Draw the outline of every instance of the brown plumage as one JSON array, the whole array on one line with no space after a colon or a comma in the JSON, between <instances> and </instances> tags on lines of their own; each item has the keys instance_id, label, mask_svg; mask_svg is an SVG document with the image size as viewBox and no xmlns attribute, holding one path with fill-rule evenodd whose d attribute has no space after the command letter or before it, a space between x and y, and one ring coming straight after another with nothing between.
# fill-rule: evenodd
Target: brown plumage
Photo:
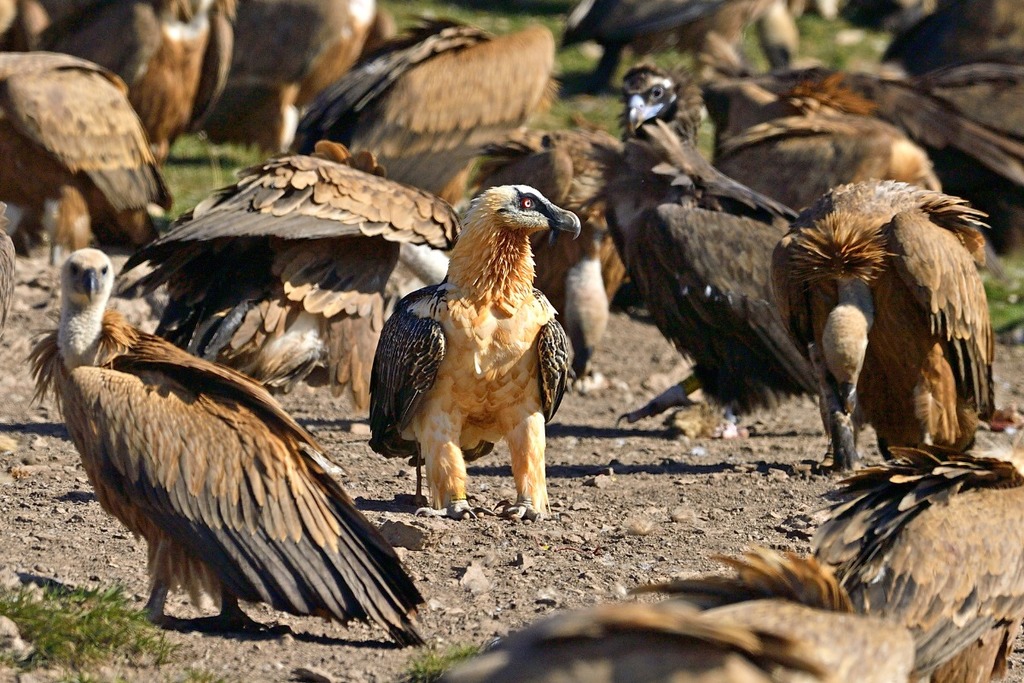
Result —
<instances>
[{"instance_id":1,"label":"brown plumage","mask_svg":"<svg viewBox=\"0 0 1024 683\"><path fill-rule=\"evenodd\" d=\"M674 594L672 598L656 604L604 605L554 616L509 637L496 648L447 674L448 683L591 681L719 681L723 682L784 681L830 681L834 683L893 683L907 680L913 666L914 642L905 628L879 619L852 614L849 599L830 570L815 561L758 549L735 559L721 558L736 570L736 576L716 575L649 588Z\"/></svg>"},{"instance_id":2,"label":"brown plumage","mask_svg":"<svg viewBox=\"0 0 1024 683\"><path fill-rule=\"evenodd\" d=\"M941 186L926 152L893 126L872 116L876 105L842 86L842 74L835 74L821 81L801 83L778 99L778 116L730 135L719 135L714 165L725 174L791 207L804 208L834 186L855 182L892 179L940 191Z\"/></svg>"},{"instance_id":3,"label":"brown plumage","mask_svg":"<svg viewBox=\"0 0 1024 683\"><path fill-rule=\"evenodd\" d=\"M160 338L140 332L105 307L113 286L113 266L102 252L88 248L74 253L63 266L61 324L35 347L32 357L39 396L52 390L101 506L147 543L152 593L147 607L151 620L170 627L237 630L258 627L239 609L237 600L264 602L279 610L346 621L359 618L381 624L401 644L422 643L411 620L422 599L391 548L326 471L322 446L283 411L263 388L238 373L191 356ZM163 615L167 591L181 587L196 601L203 593L221 602L220 616L185 622Z\"/></svg>"},{"instance_id":4,"label":"brown plumage","mask_svg":"<svg viewBox=\"0 0 1024 683\"><path fill-rule=\"evenodd\" d=\"M2 336L8 314L12 303L14 288L15 252L13 243L5 230L9 222L5 214L7 206L0 202L0 338Z\"/></svg>"},{"instance_id":5,"label":"brown plumage","mask_svg":"<svg viewBox=\"0 0 1024 683\"><path fill-rule=\"evenodd\" d=\"M608 233L604 205L598 195L604 180L603 162L621 151L621 143L606 133L584 129L549 131L521 129L502 142L488 146L477 172L476 183L481 189L504 184L526 184L537 189L555 204L575 213L581 218L581 234L578 240L554 239L542 234L534 236L532 243L536 264L536 285L545 295L559 314L573 347L573 371L579 381L589 374L589 364L607 326L609 304L625 277L625 268Z\"/></svg>"},{"instance_id":6,"label":"brown plumage","mask_svg":"<svg viewBox=\"0 0 1024 683\"><path fill-rule=\"evenodd\" d=\"M374 152L387 170L390 178L428 190L453 204L461 200L472 162L486 144L498 141L511 130L523 124L532 114L546 106L553 95L554 40L547 29L539 25L496 38L478 28L435 20L387 43L316 98L300 122L296 140L297 151L307 153L318 139L329 139Z\"/></svg>"},{"instance_id":7,"label":"brown plumage","mask_svg":"<svg viewBox=\"0 0 1024 683\"><path fill-rule=\"evenodd\" d=\"M150 202L169 208L171 200L150 150L144 129L126 98L124 83L104 69L71 56L37 52L0 54L0 82L4 83L0 103L0 200L8 202L8 217L16 224L12 232L18 249L26 249L43 240L44 227L51 233L54 260L59 260L59 252L86 245L93 237L101 244L141 245L156 235L146 208Z\"/></svg>"},{"instance_id":8,"label":"brown plumage","mask_svg":"<svg viewBox=\"0 0 1024 683\"><path fill-rule=\"evenodd\" d=\"M983 682L1002 677L1024 610L1024 530L1019 523L1024 503L1024 480L1018 468L1020 452L1010 461L964 455L933 456L913 449L897 449L895 462L861 471L849 479L835 495L838 500L813 539L818 559L834 566L857 611L902 624L913 634L916 646L914 675L938 683Z\"/></svg>"},{"instance_id":9,"label":"brown plumage","mask_svg":"<svg viewBox=\"0 0 1024 683\"><path fill-rule=\"evenodd\" d=\"M896 35L883 56L884 62L896 62L909 73L920 74L951 65L993 59L1003 60L1020 63L1024 56L1024 15L1017 0L941 0L934 11Z\"/></svg>"},{"instance_id":10,"label":"brown plumage","mask_svg":"<svg viewBox=\"0 0 1024 683\"><path fill-rule=\"evenodd\" d=\"M1015 249L1024 237L1020 226L1024 226L1024 115L1019 103L1024 100L1024 64L977 61L905 79L884 78L871 74L812 69L777 73L708 86L707 107L716 122L717 135L721 141L752 126L778 117L783 98L801 83L822 83L839 76L842 90L857 95L857 102L869 101L877 117L901 129L909 138L928 152L944 192L965 198L989 215L989 236L999 253ZM830 101L829 106L841 112L859 113L848 109L849 99Z\"/></svg>"},{"instance_id":11,"label":"brown plumage","mask_svg":"<svg viewBox=\"0 0 1024 683\"><path fill-rule=\"evenodd\" d=\"M283 152L291 146L301 110L322 90L341 77L358 58L374 24L377 9L374 0L247 0L239 4L234 30L235 39L230 71L223 93L202 125L213 141L250 143L270 152Z\"/></svg>"},{"instance_id":12,"label":"brown plumage","mask_svg":"<svg viewBox=\"0 0 1024 683\"><path fill-rule=\"evenodd\" d=\"M708 41L716 39L721 46L734 51L746 26L775 6L776 0L583 0L575 5L568 15L562 45L567 46L593 39L603 46L602 57L590 79L588 89L593 92L606 87L614 75L622 52L627 45L635 55L644 55L654 51L672 48L702 53L709 48ZM786 42L781 35L768 30L760 35L775 66L783 67L797 46L781 44ZM788 54L784 57L768 46L780 49ZM792 33L785 38L797 38Z\"/></svg>"},{"instance_id":13,"label":"brown plumage","mask_svg":"<svg viewBox=\"0 0 1024 683\"><path fill-rule=\"evenodd\" d=\"M420 511L460 519L474 515L467 502L465 461L487 454L502 437L509 446L518 499L506 509L506 515L536 519L549 512L545 475L545 424L557 411L569 376L568 342L549 302L533 285L534 267L529 238L538 231L559 230L578 236L581 223L576 216L553 205L536 190L523 185L491 187L473 200L451 258L444 283L419 290L404 297L384 327L373 365L370 414L371 448L384 456L421 458L426 466L431 506Z\"/></svg>"},{"instance_id":14,"label":"brown plumage","mask_svg":"<svg viewBox=\"0 0 1024 683\"><path fill-rule=\"evenodd\" d=\"M163 163L175 138L200 121L221 92L231 63L232 28L235 0L126 0L118 2L78 2L75 9L52 23L39 38L40 49L71 54L94 62L113 71L128 84L130 101L142 121L158 161Z\"/></svg>"},{"instance_id":15,"label":"brown plumage","mask_svg":"<svg viewBox=\"0 0 1024 683\"><path fill-rule=\"evenodd\" d=\"M848 468L856 461L855 438L860 418L874 426L883 453L888 446L932 445L961 451L972 443L978 420L990 418L993 407L992 364L994 349L985 291L976 267L984 261L984 238L979 230L981 214L957 198L890 181L841 186L804 211L775 249L772 264L772 287L776 303L796 343L815 362L837 467Z\"/></svg>"},{"instance_id":16,"label":"brown plumage","mask_svg":"<svg viewBox=\"0 0 1024 683\"><path fill-rule=\"evenodd\" d=\"M607 165L609 172L606 197L609 228L631 277L647 303L656 327L683 353L694 359L694 373L706 395L738 413L775 405L781 396L815 392L813 371L789 339L782 321L768 300L769 253L795 214L784 206L724 176L702 157L695 143L696 127L700 119L699 92L682 73L674 77L654 67L640 66L628 73L624 81L627 127L637 130L637 138L627 141L623 159ZM660 397L647 406L624 417L632 421L666 409ZM696 387L686 386L682 398Z\"/></svg>"},{"instance_id":17,"label":"brown plumage","mask_svg":"<svg viewBox=\"0 0 1024 683\"><path fill-rule=\"evenodd\" d=\"M384 290L398 259L401 244L422 244L441 250L453 246L459 220L449 205L430 194L383 178L381 168L368 152L352 156L343 146L323 141L314 156L281 156L241 172L239 183L215 192L177 222L171 231L133 256L125 265L125 272L147 261L156 268L134 286L148 292L166 282L171 298L156 332L194 354L232 366L267 385L287 390L304 378L339 391L347 385L357 408L364 411L368 402L371 361L389 304Z\"/></svg>"}]
</instances>

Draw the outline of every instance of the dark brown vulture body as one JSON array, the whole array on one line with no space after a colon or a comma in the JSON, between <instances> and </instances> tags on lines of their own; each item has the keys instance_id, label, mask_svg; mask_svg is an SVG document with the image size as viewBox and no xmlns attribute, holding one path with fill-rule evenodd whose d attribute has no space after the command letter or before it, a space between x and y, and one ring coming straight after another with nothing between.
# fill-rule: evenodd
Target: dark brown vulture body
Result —
<instances>
[{"instance_id":1,"label":"dark brown vulture body","mask_svg":"<svg viewBox=\"0 0 1024 683\"><path fill-rule=\"evenodd\" d=\"M94 62L113 71L128 84L130 101L143 123L157 159L163 163L175 138L200 121L221 92L231 63L233 17L235 0L122 0L115 2L76 3L76 8L53 22L39 38L40 49L71 54Z\"/></svg>"},{"instance_id":2,"label":"dark brown vulture body","mask_svg":"<svg viewBox=\"0 0 1024 683\"><path fill-rule=\"evenodd\" d=\"M376 12L375 0L247 0L239 4L234 29L234 46L230 71L223 93L202 125L214 142L238 142L255 144L270 152L281 152L290 148L301 111L319 92L341 77L358 58L374 25Z\"/></svg>"},{"instance_id":3,"label":"dark brown vulture body","mask_svg":"<svg viewBox=\"0 0 1024 683\"><path fill-rule=\"evenodd\" d=\"M761 550L725 562L738 569L736 577L714 576L653 587L676 595L657 604L610 604L551 617L507 638L499 647L450 672L444 680L453 683L496 683L503 680L521 683L648 681L743 683L775 681L831 681L835 683L891 683L907 680L913 666L914 646L908 630L880 619L852 614L849 599L832 574L813 560Z\"/></svg>"},{"instance_id":4,"label":"dark brown vulture body","mask_svg":"<svg viewBox=\"0 0 1024 683\"><path fill-rule=\"evenodd\" d=\"M452 247L459 221L450 206L428 193L387 180L369 153L352 156L341 145L322 143L316 156L285 156L241 172L238 184L218 191L180 219L170 232L137 254L125 265L125 271L148 261L157 268L133 286L147 291L167 282L171 299L156 332L196 355L232 366L269 386L287 390L319 367L327 369L308 378L315 384L327 384L337 391L349 385L356 408L366 409L372 359L387 310L385 287L398 259L401 243L424 244L441 250Z\"/></svg>"},{"instance_id":5,"label":"dark brown vulture body","mask_svg":"<svg viewBox=\"0 0 1024 683\"><path fill-rule=\"evenodd\" d=\"M773 292L780 312L799 348L815 361L822 389L822 405L827 407L833 440L854 437L860 418L874 426L881 447L934 445L960 452L973 443L977 420L990 418L993 408L992 364L994 349L986 296L976 265L984 262L984 239L980 232L979 213L956 198L887 180L839 187L804 211L775 249L772 265ZM835 443L837 464L849 467L857 457L843 441ZM837 432L837 422L854 421Z\"/></svg>"},{"instance_id":6,"label":"dark brown vulture body","mask_svg":"<svg viewBox=\"0 0 1024 683\"><path fill-rule=\"evenodd\" d=\"M714 165L728 176L791 207L804 208L835 186L855 182L892 179L940 191L941 186L926 152L907 138L899 129L872 116L875 106L855 93L842 88L839 75L820 82L803 83L778 100L778 116L726 137L719 135Z\"/></svg>"},{"instance_id":7,"label":"dark brown vulture body","mask_svg":"<svg viewBox=\"0 0 1024 683\"><path fill-rule=\"evenodd\" d=\"M0 338L2 336L8 314L12 303L14 288L15 254L14 245L6 232L6 228L9 222L5 215L6 206L0 203Z\"/></svg>"},{"instance_id":8,"label":"dark brown vulture body","mask_svg":"<svg viewBox=\"0 0 1024 683\"><path fill-rule=\"evenodd\" d=\"M1024 528L1019 523L1024 505L1024 481L1014 462L960 455L936 458L918 450L900 449L894 463L861 471L848 480L835 495L838 501L814 538L816 554L820 561L834 566L857 611L886 618L910 629L916 644L915 675L939 683L980 683L1002 677L1024 612Z\"/></svg>"},{"instance_id":9,"label":"dark brown vulture body","mask_svg":"<svg viewBox=\"0 0 1024 683\"><path fill-rule=\"evenodd\" d=\"M883 56L883 61L899 63L910 74L922 74L944 67L963 63L989 60L1024 61L1024 12L1018 0L942 0L935 11L896 35Z\"/></svg>"},{"instance_id":10,"label":"dark brown vulture body","mask_svg":"<svg viewBox=\"0 0 1024 683\"><path fill-rule=\"evenodd\" d=\"M999 253L1014 250L1024 238L1024 114L1019 102L1024 101L1024 65L994 62L981 62L961 65L906 79L890 79L864 73L835 72L823 69L783 72L711 86L706 96L710 113L715 120L719 139L726 139L757 123L778 117L779 97L805 82L822 82L838 73L843 73L840 85L874 104L876 116L897 127L928 152L945 193L963 197L988 214L992 229L988 235Z\"/></svg>"},{"instance_id":11,"label":"dark brown vulture body","mask_svg":"<svg viewBox=\"0 0 1024 683\"><path fill-rule=\"evenodd\" d=\"M44 228L50 235L51 246L71 250L88 245L94 235L99 244L141 245L156 236L146 209L150 202L169 208L171 199L152 155L143 128L127 100L123 83L103 68L70 56L38 52L0 54L0 199L9 203L7 215L15 224L13 234L17 247L26 249L42 241Z\"/></svg>"},{"instance_id":12,"label":"dark brown vulture body","mask_svg":"<svg viewBox=\"0 0 1024 683\"><path fill-rule=\"evenodd\" d=\"M695 360L694 372L707 395L743 414L757 407L773 406L781 396L816 393L813 370L789 339L782 321L769 301L769 254L796 213L721 174L704 159L695 145L696 124L699 120L699 93L683 75L674 79L678 95L670 102L661 98L659 113L676 112L671 126L656 118L640 126L636 139L627 141L622 159L610 165L605 195L609 228L631 277L639 289L659 330L683 353ZM639 67L626 76L626 95L629 102L663 90L667 74L651 67Z\"/></svg>"},{"instance_id":13,"label":"dark brown vulture body","mask_svg":"<svg viewBox=\"0 0 1024 683\"><path fill-rule=\"evenodd\" d=\"M579 380L589 372L588 365L606 330L609 304L625 277L625 268L608 233L604 206L598 195L604 180L604 161L620 152L623 144L602 131L575 130L543 131L524 129L513 133L506 141L487 147L485 158L478 171L476 182L481 189L504 184L527 184L537 189L554 203L575 213L582 219L581 237L572 241L563 238L552 240L541 233L533 238L532 246L536 263L536 285L556 309L573 346L573 370Z\"/></svg>"},{"instance_id":14,"label":"dark brown vulture body","mask_svg":"<svg viewBox=\"0 0 1024 683\"><path fill-rule=\"evenodd\" d=\"M454 204L462 198L471 164L486 144L498 141L548 103L553 91L554 40L547 28L536 26L497 38L479 29L449 22L431 22L387 43L317 97L300 122L295 148L307 154L318 140L329 139L375 153L392 179L425 189Z\"/></svg>"},{"instance_id":15,"label":"dark brown vulture body","mask_svg":"<svg viewBox=\"0 0 1024 683\"><path fill-rule=\"evenodd\" d=\"M775 5L775 0L582 0L569 13L562 44L566 46L590 40L597 41L604 49L603 55L590 80L589 91L606 88L614 75L623 49L628 46L637 56L669 48L699 52L707 51L709 38L714 35L719 42L730 48L739 44L744 28ZM791 54L787 54L776 66L785 66ZM783 50L789 53L795 50L795 45L786 45ZM766 47L774 63L775 53Z\"/></svg>"},{"instance_id":16,"label":"dark brown vulture body","mask_svg":"<svg viewBox=\"0 0 1024 683\"><path fill-rule=\"evenodd\" d=\"M53 391L101 507L146 541L152 590L148 615L158 624L175 625L181 622L162 613L167 592L179 587L189 591L195 602L203 593L221 602L221 616L204 620L209 627L244 628L255 625L238 609L237 600L261 602L291 614L374 621L402 645L423 643L411 621L422 599L390 546L355 507L351 499L327 472L323 447L254 382L228 368L189 355L164 340L132 328L116 312L104 311L113 283L113 267L104 253L89 248L72 253L63 270L61 326L35 346L32 356L39 397ZM201 627L203 619L184 623Z\"/></svg>"}]
</instances>

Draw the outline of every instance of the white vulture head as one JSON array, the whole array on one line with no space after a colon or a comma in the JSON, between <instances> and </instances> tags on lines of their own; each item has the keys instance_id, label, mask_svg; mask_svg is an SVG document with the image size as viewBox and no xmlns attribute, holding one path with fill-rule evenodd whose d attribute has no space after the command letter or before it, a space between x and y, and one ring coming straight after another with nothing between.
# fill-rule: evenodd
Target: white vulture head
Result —
<instances>
[{"instance_id":1,"label":"white vulture head","mask_svg":"<svg viewBox=\"0 0 1024 683\"><path fill-rule=\"evenodd\" d=\"M58 341L65 364L69 370L94 363L97 344L101 332L104 313L112 290L114 279L114 268L109 258L101 250L86 248L73 252L62 267L61 283L62 301L61 318Z\"/></svg>"}]
</instances>

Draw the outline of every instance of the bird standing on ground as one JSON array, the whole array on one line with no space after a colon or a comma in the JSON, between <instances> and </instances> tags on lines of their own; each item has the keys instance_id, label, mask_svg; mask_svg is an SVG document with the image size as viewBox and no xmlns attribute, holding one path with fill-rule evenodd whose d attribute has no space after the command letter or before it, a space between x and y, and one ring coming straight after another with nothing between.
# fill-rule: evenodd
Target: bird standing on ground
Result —
<instances>
[{"instance_id":1,"label":"bird standing on ground","mask_svg":"<svg viewBox=\"0 0 1024 683\"><path fill-rule=\"evenodd\" d=\"M719 173L700 153L695 143L700 117L700 92L684 74L671 75L656 67L644 65L632 69L623 80L624 114L626 129L635 131L618 163L608 163L608 181L604 191L609 227L631 278L640 291L660 332L682 353L694 359L693 377L624 417L631 422L689 402L687 395L698 387L730 412L745 413L757 407L772 407L783 396L817 392L813 371L789 338L776 310L768 301L769 254L795 212Z\"/></svg>"},{"instance_id":2,"label":"bird standing on ground","mask_svg":"<svg viewBox=\"0 0 1024 683\"><path fill-rule=\"evenodd\" d=\"M609 317L609 305L625 276L625 268L608 233L604 203L598 197L604 178L603 162L621 152L621 142L604 132L581 129L547 131L520 129L501 142L488 146L477 172L476 183L483 189L497 185L522 183L535 188L552 202L577 214L582 222L580 239L551 239L545 234L535 234L532 244L536 265L536 284L556 309L572 344L573 356L572 365L576 386L583 390L601 386L602 378L593 374L590 363L604 335Z\"/></svg>"},{"instance_id":3,"label":"bird standing on ground","mask_svg":"<svg viewBox=\"0 0 1024 683\"><path fill-rule=\"evenodd\" d=\"M832 442L836 468L845 469L857 463L856 432L861 418L875 428L883 454L889 446L935 446L960 452L972 445L978 421L990 418L993 408L992 365L994 344L985 291L976 267L985 261L981 213L967 206L962 199L887 180L838 187L803 212L775 249L772 259L772 290L780 312L794 340L815 366L821 391L822 410Z\"/></svg>"},{"instance_id":4,"label":"bird standing on ground","mask_svg":"<svg viewBox=\"0 0 1024 683\"><path fill-rule=\"evenodd\" d=\"M96 241L102 245L125 244L136 247L154 238L156 233L146 207L152 202L169 209L171 198L150 149L143 126L127 100L125 86L116 76L95 64L68 55L34 52L0 54L0 199L8 203L7 216L12 222L11 234L19 250L26 250L43 240L44 232L49 234L52 261L59 262L64 254Z\"/></svg>"},{"instance_id":5,"label":"bird standing on ground","mask_svg":"<svg viewBox=\"0 0 1024 683\"><path fill-rule=\"evenodd\" d=\"M481 29L447 21L434 20L388 42L315 98L299 124L295 147L301 153L309 153L316 142L324 138L375 153L392 179L430 191L454 205L462 199L471 166L485 145L497 141L550 103L554 95L554 40L548 28L535 25L505 36L493 36Z\"/></svg>"},{"instance_id":6,"label":"bird standing on ground","mask_svg":"<svg viewBox=\"0 0 1024 683\"><path fill-rule=\"evenodd\" d=\"M474 515L467 501L465 460L488 454L494 443L504 437L510 450L518 499L504 510L506 515L537 520L549 511L545 477L545 423L553 417L561 401L569 375L568 341L548 300L533 287L534 266L529 237L540 231L559 230L578 236L581 222L574 214L556 207L536 190L527 186L501 186L488 189L473 199L451 257L445 282L406 295L385 325L373 364L370 408L371 448L384 456L421 458L426 466L431 505L420 512L462 519Z\"/></svg>"},{"instance_id":7,"label":"bird standing on ground","mask_svg":"<svg viewBox=\"0 0 1024 683\"><path fill-rule=\"evenodd\" d=\"M155 269L130 287L148 292L166 283L171 297L156 332L191 353L232 366L272 388L287 391L303 379L315 385L326 384L338 393L347 385L357 410L365 410L369 399L370 369L378 338L393 297L385 291L404 245L439 250L453 246L459 219L448 204L426 192L387 180L371 153L352 154L341 145L322 141L313 156L294 155L275 158L241 172L238 183L218 191L183 216L169 232L134 255L123 267L126 273L148 261Z\"/></svg>"},{"instance_id":8,"label":"bird standing on ground","mask_svg":"<svg viewBox=\"0 0 1024 683\"><path fill-rule=\"evenodd\" d=\"M1021 451L1014 452L1009 460L955 454L935 456L912 449L895 449L896 461L856 473L835 493L829 519L821 524L813 540L817 559L834 567L857 612L882 617L906 627L914 637L916 652L913 680L929 680L935 683L982 683L1003 676L1024 612L1024 527L1019 523L1024 509L1024 477L1020 471Z\"/></svg>"},{"instance_id":9,"label":"bird standing on ground","mask_svg":"<svg viewBox=\"0 0 1024 683\"><path fill-rule=\"evenodd\" d=\"M70 54L92 61L114 72L128 85L130 102L143 122L157 161L163 163L175 138L201 121L222 90L230 68L233 37L232 28L236 0L122 0L115 2L94 1L78 3L75 9L51 23L39 38L39 49Z\"/></svg>"},{"instance_id":10,"label":"bird standing on ground","mask_svg":"<svg viewBox=\"0 0 1024 683\"><path fill-rule=\"evenodd\" d=\"M260 627L240 610L238 600L261 602L296 615L315 615L344 622L355 618L383 625L399 644L421 644L412 620L421 597L390 546L355 508L351 499L326 472L323 448L257 384L228 368L195 358L160 338L140 332L106 307L114 281L113 265L103 252L89 248L71 254L61 271L62 302L60 327L37 344L32 354L39 397L52 390L101 506L147 543L151 592L147 608L151 621L167 627L206 630L247 630ZM195 604L203 593L220 602L220 615L185 622L163 614L166 594L177 587L188 590Z\"/></svg>"}]
</instances>

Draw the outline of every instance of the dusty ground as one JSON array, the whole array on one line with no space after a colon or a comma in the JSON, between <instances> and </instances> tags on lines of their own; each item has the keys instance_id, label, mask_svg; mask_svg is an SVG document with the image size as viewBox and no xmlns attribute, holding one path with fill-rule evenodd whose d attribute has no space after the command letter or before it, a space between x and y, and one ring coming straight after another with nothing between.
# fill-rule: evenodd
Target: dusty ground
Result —
<instances>
[{"instance_id":1,"label":"dusty ground","mask_svg":"<svg viewBox=\"0 0 1024 683\"><path fill-rule=\"evenodd\" d=\"M617 313L596 364L613 386L599 395L568 395L548 432L548 483L557 519L534 524L484 518L474 521L417 520L412 516L413 471L402 462L383 459L368 449L366 425L326 392L299 391L284 398L285 407L322 440L345 473L343 484L371 520L420 524L427 533L425 550L399 550L427 601L421 613L422 630L431 644L483 643L557 609L622 599L636 584L715 569L714 554L739 552L753 545L805 551L822 494L835 484L832 478L811 474L807 463L819 459L826 445L810 400L791 401L775 413L748 417L750 439L675 441L657 420L625 428L615 426L617 414L646 400L683 371L678 356L652 326ZM40 260L19 261L16 306L0 346L0 430L18 439L17 450L0 454L0 566L82 587L122 585L142 606L146 589L145 549L99 507L54 406L31 404L33 386L25 362L32 337L56 324L55 273ZM247 607L254 618L290 624L296 637L249 639L170 634L181 646L173 662L157 671L123 670L112 672L127 679L177 680L190 668L230 680L288 680L298 668L313 669L332 681L397 681L417 652L390 647L381 631L359 625L347 627L274 613L260 605ZM491 505L514 494L506 450L501 449L468 469L477 504ZM1024 349L999 347L996 368L998 403L1024 402ZM151 326L148 306L141 302L117 303L136 323ZM1019 641L1010 679L1024 681L1024 666ZM183 595L168 602L171 613L189 614ZM982 441L1007 442L1007 435L982 434ZM878 461L877 451L867 447L868 462Z\"/></svg>"}]
</instances>

